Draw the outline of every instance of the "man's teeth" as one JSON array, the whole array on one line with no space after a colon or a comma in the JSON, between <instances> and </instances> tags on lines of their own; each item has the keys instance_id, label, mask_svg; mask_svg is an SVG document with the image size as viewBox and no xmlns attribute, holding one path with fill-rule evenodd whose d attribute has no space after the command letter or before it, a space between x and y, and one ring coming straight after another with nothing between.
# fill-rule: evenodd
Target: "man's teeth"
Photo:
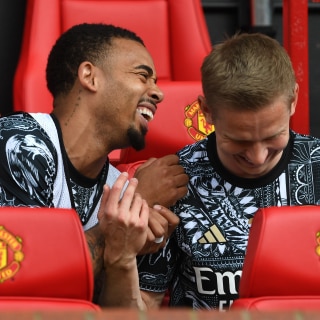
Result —
<instances>
[{"instance_id":1,"label":"man's teeth","mask_svg":"<svg viewBox=\"0 0 320 320\"><path fill-rule=\"evenodd\" d=\"M153 113L147 108L139 107L138 110L142 116L143 115L148 121L151 121L153 118Z\"/></svg>"}]
</instances>

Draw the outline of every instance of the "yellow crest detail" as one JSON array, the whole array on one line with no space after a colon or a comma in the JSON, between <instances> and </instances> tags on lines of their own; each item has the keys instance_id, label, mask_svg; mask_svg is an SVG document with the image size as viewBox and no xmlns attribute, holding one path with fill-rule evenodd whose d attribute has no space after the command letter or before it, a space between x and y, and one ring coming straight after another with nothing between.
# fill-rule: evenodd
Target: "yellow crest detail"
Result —
<instances>
[{"instance_id":1,"label":"yellow crest detail","mask_svg":"<svg viewBox=\"0 0 320 320\"><path fill-rule=\"evenodd\" d=\"M207 123L205 118L200 108L200 106L197 100L185 108L185 117L184 124L187 128L187 130L190 136L196 141L198 141L204 138L212 132L214 131L214 126Z\"/></svg>"},{"instance_id":2,"label":"yellow crest detail","mask_svg":"<svg viewBox=\"0 0 320 320\"><path fill-rule=\"evenodd\" d=\"M316 249L316 253L319 257L320 255L320 232L319 230L316 234L316 241L317 245L315 251Z\"/></svg>"},{"instance_id":3,"label":"yellow crest detail","mask_svg":"<svg viewBox=\"0 0 320 320\"><path fill-rule=\"evenodd\" d=\"M0 226L0 284L14 276L20 268L20 262L24 260L24 255L22 251L22 239L19 237L13 235L7 230L2 226Z\"/></svg>"}]
</instances>

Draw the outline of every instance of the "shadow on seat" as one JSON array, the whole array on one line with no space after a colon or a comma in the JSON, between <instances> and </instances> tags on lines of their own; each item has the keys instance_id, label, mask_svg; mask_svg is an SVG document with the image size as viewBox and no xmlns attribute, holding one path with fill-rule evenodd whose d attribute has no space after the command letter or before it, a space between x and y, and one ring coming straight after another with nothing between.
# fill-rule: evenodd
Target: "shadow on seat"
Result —
<instances>
[{"instance_id":1,"label":"shadow on seat","mask_svg":"<svg viewBox=\"0 0 320 320\"><path fill-rule=\"evenodd\" d=\"M96 311L101 309L92 303L93 289L93 274L91 260L83 230L79 219L74 210L65 209L18 207L0 207L0 311L7 310L87 310Z\"/></svg>"},{"instance_id":2,"label":"shadow on seat","mask_svg":"<svg viewBox=\"0 0 320 320\"><path fill-rule=\"evenodd\" d=\"M231 309L240 309L264 311L307 310L320 310L320 279L319 275L320 267L320 206L310 206L280 207L273 207L261 209L255 215L250 232L247 250L240 282L239 299L234 301Z\"/></svg>"}]
</instances>

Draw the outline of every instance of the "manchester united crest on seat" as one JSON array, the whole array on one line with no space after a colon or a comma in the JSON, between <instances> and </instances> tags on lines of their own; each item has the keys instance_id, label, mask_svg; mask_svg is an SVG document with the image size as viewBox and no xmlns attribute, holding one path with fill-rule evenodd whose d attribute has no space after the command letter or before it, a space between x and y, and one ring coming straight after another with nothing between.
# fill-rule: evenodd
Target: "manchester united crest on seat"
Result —
<instances>
[{"instance_id":1,"label":"manchester united crest on seat","mask_svg":"<svg viewBox=\"0 0 320 320\"><path fill-rule=\"evenodd\" d=\"M19 237L12 234L2 226L0 226L0 284L7 280L11 278L17 273L20 268L20 264L24 257L22 250L22 239Z\"/></svg>"},{"instance_id":2,"label":"manchester united crest on seat","mask_svg":"<svg viewBox=\"0 0 320 320\"><path fill-rule=\"evenodd\" d=\"M214 126L207 123L205 118L200 108L200 106L197 100L185 108L185 117L184 124L187 128L188 134L196 141L198 141L204 138L212 132L214 131Z\"/></svg>"}]
</instances>

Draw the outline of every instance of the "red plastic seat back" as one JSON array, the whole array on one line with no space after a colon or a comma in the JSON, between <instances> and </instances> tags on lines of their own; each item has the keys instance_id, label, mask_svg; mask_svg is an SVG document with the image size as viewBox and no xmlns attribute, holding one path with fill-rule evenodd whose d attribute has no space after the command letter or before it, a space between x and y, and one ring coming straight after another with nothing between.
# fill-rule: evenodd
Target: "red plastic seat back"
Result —
<instances>
[{"instance_id":1,"label":"red plastic seat back","mask_svg":"<svg viewBox=\"0 0 320 320\"><path fill-rule=\"evenodd\" d=\"M270 296L251 298L242 298L234 301L233 305L231 307L232 310L238 310L259 311L263 312L270 311L281 311L304 310L320 310L320 297L316 296Z\"/></svg>"},{"instance_id":2,"label":"red plastic seat back","mask_svg":"<svg viewBox=\"0 0 320 320\"><path fill-rule=\"evenodd\" d=\"M52 98L46 87L45 72L48 55L57 38L65 31L73 25L85 22L110 23L127 28L137 33L144 41L154 60L159 80L200 80L200 67L204 56L208 54L211 49L211 43L200 0L60 0L28 0L22 48L14 81L14 110L22 110L32 112L50 112L52 108Z\"/></svg>"},{"instance_id":3,"label":"red plastic seat back","mask_svg":"<svg viewBox=\"0 0 320 320\"><path fill-rule=\"evenodd\" d=\"M320 206L310 206L280 207L273 207L261 209L255 215L251 229L240 285L239 294L240 298L234 302L233 308L280 309L307 309L312 307L320 310L320 279L319 275L320 267Z\"/></svg>"},{"instance_id":4,"label":"red plastic seat back","mask_svg":"<svg viewBox=\"0 0 320 320\"><path fill-rule=\"evenodd\" d=\"M60 21L61 31L65 31L74 25L85 22L94 23L100 22L109 23L125 27L137 33L137 35L141 36L144 42L154 59L159 79L164 79L166 80L171 78L170 54L170 47L168 1L160 0L154 1L147 0L141 1L126 0L108 1L104 0L96 1L92 1L60 0L61 11Z\"/></svg>"},{"instance_id":5,"label":"red plastic seat back","mask_svg":"<svg viewBox=\"0 0 320 320\"><path fill-rule=\"evenodd\" d=\"M11 308L15 306L25 306L26 309L34 307L43 308L56 308L97 310L99 308L91 303L93 292L93 273L91 260L83 230L78 216L74 210L66 209L16 207L0 207L0 310Z\"/></svg>"}]
</instances>

